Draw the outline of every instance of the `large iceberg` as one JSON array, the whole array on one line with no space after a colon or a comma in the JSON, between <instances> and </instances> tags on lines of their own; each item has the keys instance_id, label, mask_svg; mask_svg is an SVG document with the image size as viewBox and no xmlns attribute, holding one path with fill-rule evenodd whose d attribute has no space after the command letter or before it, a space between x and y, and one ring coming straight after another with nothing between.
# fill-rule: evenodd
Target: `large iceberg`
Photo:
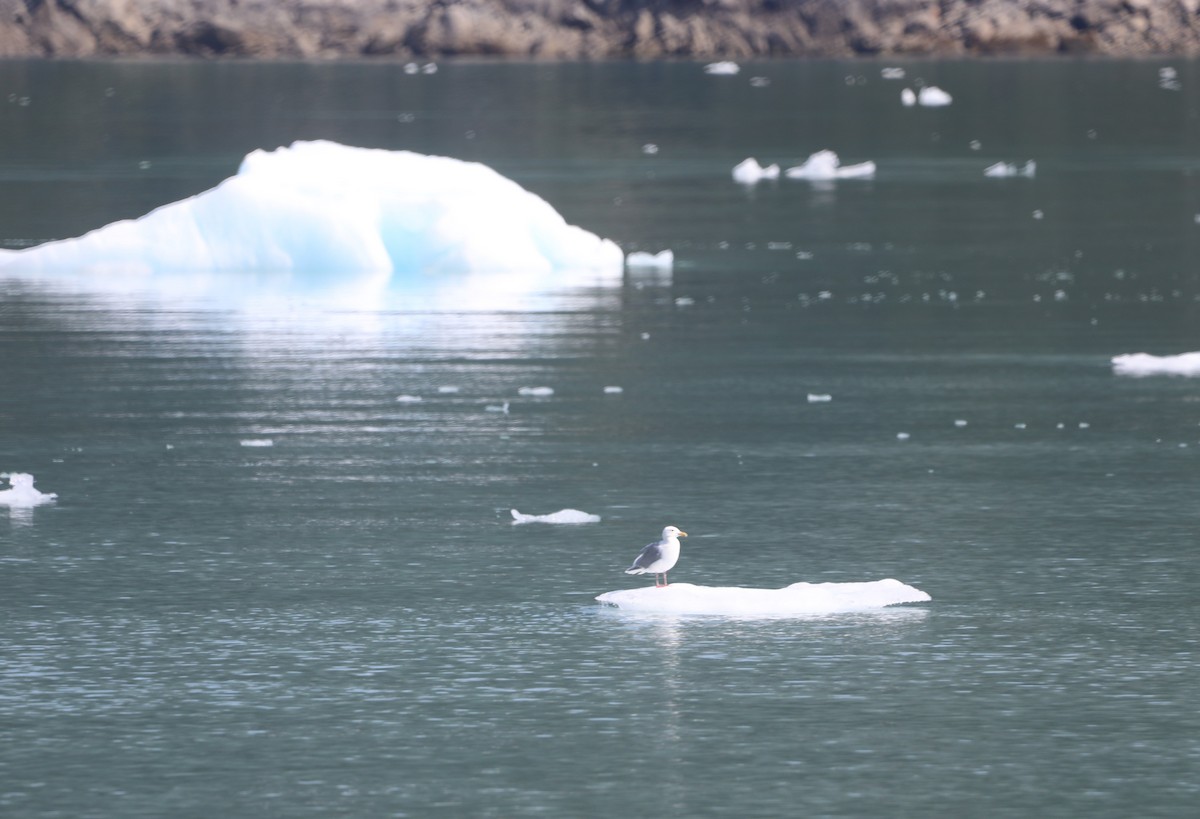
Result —
<instances>
[{"instance_id":1,"label":"large iceberg","mask_svg":"<svg viewBox=\"0 0 1200 819\"><path fill-rule=\"evenodd\" d=\"M0 274L107 274L106 278L135 278L167 273L244 273L348 277L383 282L405 275L423 277L445 273L539 275L567 270L622 274L623 254L614 243L570 224L547 202L483 164L410 152L350 147L327 141L300 142L272 151L256 150L245 157L236 175L210 190L157 209L137 219L116 222L79 237L17 251L0 251Z\"/></svg>"},{"instance_id":2,"label":"large iceberg","mask_svg":"<svg viewBox=\"0 0 1200 819\"><path fill-rule=\"evenodd\" d=\"M734 616L805 616L872 611L903 603L928 602L931 598L927 593L893 578L870 582L828 583L813 584L801 582L779 589L699 586L686 583L675 583L659 588L649 586L600 594L595 600L624 610L678 614L704 614Z\"/></svg>"}]
</instances>

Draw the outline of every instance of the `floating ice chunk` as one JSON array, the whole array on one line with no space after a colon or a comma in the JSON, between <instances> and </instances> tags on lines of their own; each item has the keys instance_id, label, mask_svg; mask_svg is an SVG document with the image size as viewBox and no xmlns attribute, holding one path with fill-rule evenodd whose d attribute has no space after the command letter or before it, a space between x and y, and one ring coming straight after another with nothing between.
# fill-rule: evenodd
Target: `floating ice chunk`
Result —
<instances>
[{"instance_id":1,"label":"floating ice chunk","mask_svg":"<svg viewBox=\"0 0 1200 819\"><path fill-rule=\"evenodd\" d=\"M910 433L906 432L899 432L896 436L897 440L906 441L910 439L911 437Z\"/></svg>"},{"instance_id":2,"label":"floating ice chunk","mask_svg":"<svg viewBox=\"0 0 1200 819\"><path fill-rule=\"evenodd\" d=\"M394 399L399 403L419 403L423 401L423 397L409 394L403 394L398 396Z\"/></svg>"},{"instance_id":3,"label":"floating ice chunk","mask_svg":"<svg viewBox=\"0 0 1200 819\"><path fill-rule=\"evenodd\" d=\"M904 79L906 75L905 69L901 67L885 67L881 69L881 78L891 80L895 80Z\"/></svg>"},{"instance_id":4,"label":"floating ice chunk","mask_svg":"<svg viewBox=\"0 0 1200 819\"><path fill-rule=\"evenodd\" d=\"M738 616L797 616L865 612L905 603L929 602L932 598L925 592L892 578L871 582L833 583L812 584L801 582L780 589L700 586L687 583L675 583L659 588L647 586L639 588L607 592L598 596L596 600L623 610L660 613Z\"/></svg>"},{"instance_id":5,"label":"floating ice chunk","mask_svg":"<svg viewBox=\"0 0 1200 819\"><path fill-rule=\"evenodd\" d=\"M4 490L0 490L0 505L4 505L14 508L20 508L36 506L54 501L57 497L57 493L44 493L34 488L34 476L27 473L0 473L0 477L6 477L11 488Z\"/></svg>"},{"instance_id":6,"label":"floating ice chunk","mask_svg":"<svg viewBox=\"0 0 1200 819\"><path fill-rule=\"evenodd\" d=\"M647 155L654 155L659 152L659 148L657 144L651 143L647 143L642 146L642 152Z\"/></svg>"},{"instance_id":7,"label":"floating ice chunk","mask_svg":"<svg viewBox=\"0 0 1200 819\"><path fill-rule=\"evenodd\" d=\"M968 421L964 419L956 419L954 422L955 427L959 428L963 428L968 426Z\"/></svg>"},{"instance_id":8,"label":"floating ice chunk","mask_svg":"<svg viewBox=\"0 0 1200 819\"><path fill-rule=\"evenodd\" d=\"M694 298L686 296L682 296L674 299L674 303L676 306L683 307L693 306L695 302Z\"/></svg>"},{"instance_id":9,"label":"floating ice chunk","mask_svg":"<svg viewBox=\"0 0 1200 819\"><path fill-rule=\"evenodd\" d=\"M510 409L510 405L508 401L504 401L501 405L485 405L485 411L490 412L505 414L505 415L509 414Z\"/></svg>"},{"instance_id":10,"label":"floating ice chunk","mask_svg":"<svg viewBox=\"0 0 1200 819\"><path fill-rule=\"evenodd\" d=\"M1036 161L1028 160L1023 166L1019 166L1015 163L997 162L984 169L984 175L993 178L1003 178L1020 177L1033 178L1036 174Z\"/></svg>"},{"instance_id":11,"label":"floating ice chunk","mask_svg":"<svg viewBox=\"0 0 1200 819\"><path fill-rule=\"evenodd\" d=\"M778 164L772 164L766 167L760 166L756 159L752 157L744 160L733 168L732 173L733 180L741 184L752 185L763 179L778 179L780 170Z\"/></svg>"},{"instance_id":12,"label":"floating ice chunk","mask_svg":"<svg viewBox=\"0 0 1200 819\"><path fill-rule=\"evenodd\" d=\"M483 164L401 151L355 148L323 140L247 154L237 174L213 189L157 209L139 219L116 222L79 238L51 242L24 250L0 252L0 272L29 274L54 273L111 274L122 279L138 274L181 273L284 273L334 277L339 284L353 277L383 283L402 274L498 274L523 277L569 270L620 273L622 253L615 244L567 223L548 203Z\"/></svg>"},{"instance_id":13,"label":"floating ice chunk","mask_svg":"<svg viewBox=\"0 0 1200 819\"><path fill-rule=\"evenodd\" d=\"M924 86L917 93L917 101L919 105L927 107L940 107L950 105L952 101L951 95L943 90L936 86Z\"/></svg>"},{"instance_id":14,"label":"floating ice chunk","mask_svg":"<svg viewBox=\"0 0 1200 819\"><path fill-rule=\"evenodd\" d=\"M453 385L444 385L437 388L437 392L440 394L456 394L460 392L460 387Z\"/></svg>"},{"instance_id":15,"label":"floating ice chunk","mask_svg":"<svg viewBox=\"0 0 1200 819\"><path fill-rule=\"evenodd\" d=\"M831 402L833 396L829 394L819 394L807 393L807 403L824 403Z\"/></svg>"},{"instance_id":16,"label":"floating ice chunk","mask_svg":"<svg viewBox=\"0 0 1200 819\"><path fill-rule=\"evenodd\" d=\"M549 514L543 515L523 514L512 508L511 513L515 524L534 523L565 524L583 524L600 522L600 516L573 509L565 509Z\"/></svg>"},{"instance_id":17,"label":"floating ice chunk","mask_svg":"<svg viewBox=\"0 0 1200 819\"><path fill-rule=\"evenodd\" d=\"M622 387L613 385L605 386L603 390L604 394L620 394L624 391Z\"/></svg>"},{"instance_id":18,"label":"floating ice chunk","mask_svg":"<svg viewBox=\"0 0 1200 819\"><path fill-rule=\"evenodd\" d=\"M770 78L763 76L756 76L751 78L749 82L752 87L760 88L770 86Z\"/></svg>"},{"instance_id":19,"label":"floating ice chunk","mask_svg":"<svg viewBox=\"0 0 1200 819\"><path fill-rule=\"evenodd\" d=\"M274 443L272 439L244 439L239 441L239 444L243 447L273 447Z\"/></svg>"},{"instance_id":20,"label":"floating ice chunk","mask_svg":"<svg viewBox=\"0 0 1200 819\"><path fill-rule=\"evenodd\" d=\"M902 104L906 107L911 107L915 105L917 100L916 94L909 88L904 88L900 95Z\"/></svg>"},{"instance_id":21,"label":"floating ice chunk","mask_svg":"<svg viewBox=\"0 0 1200 819\"><path fill-rule=\"evenodd\" d=\"M874 176L876 168L875 163L870 161L846 166L841 165L838 155L830 150L823 150L810 155L802 165L788 168L785 173L788 178L815 181L858 178L870 178Z\"/></svg>"},{"instance_id":22,"label":"floating ice chunk","mask_svg":"<svg viewBox=\"0 0 1200 819\"><path fill-rule=\"evenodd\" d=\"M626 267L633 269L668 271L673 268L674 255L672 250L668 249L654 254L641 251L631 252L626 258Z\"/></svg>"},{"instance_id":23,"label":"floating ice chunk","mask_svg":"<svg viewBox=\"0 0 1200 819\"><path fill-rule=\"evenodd\" d=\"M1169 375L1191 377L1200 376L1200 352L1190 352L1176 355L1158 356L1145 353L1126 354L1117 356L1112 359L1114 374L1129 376Z\"/></svg>"},{"instance_id":24,"label":"floating ice chunk","mask_svg":"<svg viewBox=\"0 0 1200 819\"><path fill-rule=\"evenodd\" d=\"M704 66L705 73L713 75L735 75L740 72L740 67L736 62L730 61L717 61L719 62L710 63Z\"/></svg>"},{"instance_id":25,"label":"floating ice chunk","mask_svg":"<svg viewBox=\"0 0 1200 819\"><path fill-rule=\"evenodd\" d=\"M518 394L523 396L540 397L547 397L554 394L554 389L548 386L538 386L534 387L522 387L518 389Z\"/></svg>"},{"instance_id":26,"label":"floating ice chunk","mask_svg":"<svg viewBox=\"0 0 1200 819\"><path fill-rule=\"evenodd\" d=\"M430 62L423 65L421 69L423 74L429 75L437 73L438 69L437 63Z\"/></svg>"}]
</instances>

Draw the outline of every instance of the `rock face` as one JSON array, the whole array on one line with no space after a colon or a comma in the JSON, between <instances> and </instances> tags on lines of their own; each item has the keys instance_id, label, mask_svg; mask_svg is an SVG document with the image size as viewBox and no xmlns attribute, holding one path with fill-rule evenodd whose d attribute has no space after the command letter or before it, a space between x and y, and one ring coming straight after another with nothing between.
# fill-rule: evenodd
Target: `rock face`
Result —
<instances>
[{"instance_id":1,"label":"rock face","mask_svg":"<svg viewBox=\"0 0 1200 819\"><path fill-rule=\"evenodd\" d=\"M1089 54L1121 56L1200 54L1200 0L599 0L0 0L0 57L189 56L263 58L431 58L464 55L562 59L643 58L723 58L882 55L1018 55Z\"/></svg>"}]
</instances>

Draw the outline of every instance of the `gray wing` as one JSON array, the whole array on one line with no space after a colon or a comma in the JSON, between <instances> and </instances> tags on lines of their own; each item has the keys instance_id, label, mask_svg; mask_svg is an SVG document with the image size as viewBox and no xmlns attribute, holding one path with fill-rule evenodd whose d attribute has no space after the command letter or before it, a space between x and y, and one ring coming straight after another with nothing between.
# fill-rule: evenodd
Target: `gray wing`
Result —
<instances>
[{"instance_id":1,"label":"gray wing","mask_svg":"<svg viewBox=\"0 0 1200 819\"><path fill-rule=\"evenodd\" d=\"M661 559L663 555L661 542L657 542L646 545L634 561L630 568L647 568L655 562Z\"/></svg>"}]
</instances>

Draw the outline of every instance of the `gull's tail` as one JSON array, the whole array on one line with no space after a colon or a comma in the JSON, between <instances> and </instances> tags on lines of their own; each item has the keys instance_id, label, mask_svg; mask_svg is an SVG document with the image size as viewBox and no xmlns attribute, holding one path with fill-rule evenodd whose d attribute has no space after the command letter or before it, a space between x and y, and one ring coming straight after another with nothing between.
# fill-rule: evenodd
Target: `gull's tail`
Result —
<instances>
[{"instance_id":1,"label":"gull's tail","mask_svg":"<svg viewBox=\"0 0 1200 819\"><path fill-rule=\"evenodd\" d=\"M639 567L635 565L625 570L624 569L624 573L632 575L638 575L646 573L646 569Z\"/></svg>"}]
</instances>

